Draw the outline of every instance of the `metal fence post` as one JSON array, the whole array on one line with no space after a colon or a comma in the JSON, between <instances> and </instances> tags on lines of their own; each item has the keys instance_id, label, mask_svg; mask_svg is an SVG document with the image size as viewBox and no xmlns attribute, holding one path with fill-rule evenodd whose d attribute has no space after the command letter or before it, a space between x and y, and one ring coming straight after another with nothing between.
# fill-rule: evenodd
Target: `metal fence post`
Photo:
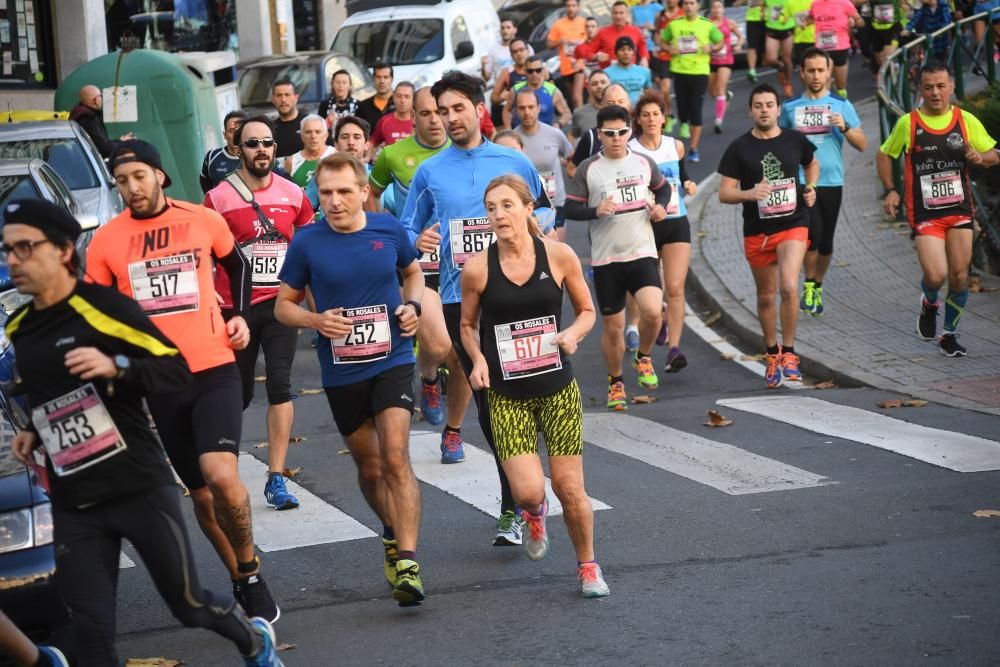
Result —
<instances>
[{"instance_id":1,"label":"metal fence post","mask_svg":"<svg viewBox=\"0 0 1000 667\"><path fill-rule=\"evenodd\" d=\"M950 65L955 79L955 94L960 99L964 98L964 75L962 63L962 57L961 24L955 23L953 26L953 32L951 48L951 52L952 56Z\"/></svg>"}]
</instances>

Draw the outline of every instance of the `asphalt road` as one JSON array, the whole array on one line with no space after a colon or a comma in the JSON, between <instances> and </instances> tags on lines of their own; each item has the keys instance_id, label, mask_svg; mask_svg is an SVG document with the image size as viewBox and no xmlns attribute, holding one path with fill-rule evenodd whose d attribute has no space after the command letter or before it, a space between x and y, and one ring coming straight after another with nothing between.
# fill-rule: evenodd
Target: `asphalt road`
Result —
<instances>
[{"instance_id":1,"label":"asphalt road","mask_svg":"<svg viewBox=\"0 0 1000 667\"><path fill-rule=\"evenodd\" d=\"M312 495L299 511L257 511L258 541L309 542L331 529L337 541L263 552L264 573L282 608L278 641L296 646L280 654L287 665L634 664L934 664L990 664L998 661L996 586L1000 519L973 517L975 510L997 508L998 471L961 473L857 441L862 416L880 415L948 432L935 436L945 454L952 452L952 433L996 439L997 418L938 405L887 411L875 405L891 395L861 387L816 391L764 390L763 380L687 330L683 345L691 365L679 374L662 375L656 403L630 406L627 415L607 416L603 409L606 388L596 329L573 360L587 412L585 468L589 495L609 507L595 513L596 552L612 591L608 599L578 599L574 555L559 516L550 518L551 550L543 562L530 562L517 548L492 548L493 519L467 499L496 486L491 479L456 496L444 491L449 479L474 475L485 448L472 408L463 428L471 458L458 466L423 463L422 482L423 512L419 557L428 598L421 608L401 609L391 599L381 573L381 544L375 536L343 539L349 528L327 526L335 509L376 532L379 525L357 490L354 468L332 423L324 395L305 392L296 401L295 435L306 439L292 446L287 466L303 468L294 480ZM240 664L234 649L210 633L183 629L170 617L141 565L121 571L118 618L121 657L165 656L192 665ZM804 396L822 401L831 415L856 407L836 437L723 405L719 400ZM227 588L223 569L186 508L202 580L211 589ZM262 397L247 411L242 449L250 457L266 461ZM293 376L295 390L319 388L317 363L303 333ZM725 143L707 135L695 173L698 180L712 171ZM747 83L738 83L726 140L744 129L735 120L746 103ZM721 429L704 426L709 409L717 409L735 422ZM856 63L851 89L863 98L868 75ZM666 463L650 451L643 437L674 450ZM585 230L574 227L569 241L586 256ZM259 503L264 477L246 476L253 497ZM719 328L706 337L740 344ZM625 373L630 393L636 393L635 374Z\"/></svg>"}]
</instances>

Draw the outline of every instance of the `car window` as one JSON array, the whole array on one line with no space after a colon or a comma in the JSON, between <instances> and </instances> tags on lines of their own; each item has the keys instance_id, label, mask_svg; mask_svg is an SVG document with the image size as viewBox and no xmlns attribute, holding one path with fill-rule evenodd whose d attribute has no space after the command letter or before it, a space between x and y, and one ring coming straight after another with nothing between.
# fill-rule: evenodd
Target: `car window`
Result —
<instances>
[{"instance_id":1,"label":"car window","mask_svg":"<svg viewBox=\"0 0 1000 667\"><path fill-rule=\"evenodd\" d=\"M324 79L328 89L333 75L336 71L343 69L350 73L352 96L359 101L375 94L374 88L366 74L352 58L341 56L335 56L328 59L325 66Z\"/></svg>"},{"instance_id":2,"label":"car window","mask_svg":"<svg viewBox=\"0 0 1000 667\"><path fill-rule=\"evenodd\" d=\"M286 78L292 81L299 96L299 104L318 103L320 99L318 76L320 72L320 65L316 62L306 62L260 65L246 68L241 74L238 82L241 105L245 107L266 106L271 105L271 89L275 81Z\"/></svg>"},{"instance_id":3,"label":"car window","mask_svg":"<svg viewBox=\"0 0 1000 667\"><path fill-rule=\"evenodd\" d=\"M471 42L464 18L458 15L453 22L450 33L451 40L451 44L455 58L458 59L457 49L459 44L466 41Z\"/></svg>"},{"instance_id":4,"label":"car window","mask_svg":"<svg viewBox=\"0 0 1000 667\"><path fill-rule=\"evenodd\" d=\"M76 212L78 207L70 192L66 188L65 184L61 180L51 169L43 165L38 174L40 178L47 188L57 196L63 207L72 212Z\"/></svg>"},{"instance_id":5,"label":"car window","mask_svg":"<svg viewBox=\"0 0 1000 667\"><path fill-rule=\"evenodd\" d=\"M75 138L48 138L44 139L26 139L0 142L0 158L39 158L47 161L72 190L95 188L100 186L100 182L84 149Z\"/></svg>"},{"instance_id":6,"label":"car window","mask_svg":"<svg viewBox=\"0 0 1000 667\"><path fill-rule=\"evenodd\" d=\"M20 199L42 199L41 193L28 175L19 175L9 176L0 176L0 227L4 223L3 210L5 210L8 202Z\"/></svg>"},{"instance_id":7,"label":"car window","mask_svg":"<svg viewBox=\"0 0 1000 667\"><path fill-rule=\"evenodd\" d=\"M339 31L330 50L348 53L369 68L378 60L392 65L403 65L429 63L440 60L443 56L443 21L439 19L412 19L404 21L368 23L345 26Z\"/></svg>"}]
</instances>

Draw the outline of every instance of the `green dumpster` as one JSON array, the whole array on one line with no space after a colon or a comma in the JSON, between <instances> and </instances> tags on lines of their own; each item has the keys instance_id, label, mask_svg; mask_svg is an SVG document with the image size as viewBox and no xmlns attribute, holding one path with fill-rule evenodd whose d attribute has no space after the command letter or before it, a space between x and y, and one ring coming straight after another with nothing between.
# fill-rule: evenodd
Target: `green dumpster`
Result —
<instances>
[{"instance_id":1,"label":"green dumpster","mask_svg":"<svg viewBox=\"0 0 1000 667\"><path fill-rule=\"evenodd\" d=\"M161 153L164 168L173 181L166 193L171 197L198 203L204 201L198 178L205 151L222 145L222 125L217 106L214 80L200 69L172 53L145 49L127 51L116 51L92 60L67 76L56 91L55 110L70 110L79 102L79 89L89 83L102 89L104 118L110 137L116 138L129 132L155 145Z\"/></svg>"}]
</instances>

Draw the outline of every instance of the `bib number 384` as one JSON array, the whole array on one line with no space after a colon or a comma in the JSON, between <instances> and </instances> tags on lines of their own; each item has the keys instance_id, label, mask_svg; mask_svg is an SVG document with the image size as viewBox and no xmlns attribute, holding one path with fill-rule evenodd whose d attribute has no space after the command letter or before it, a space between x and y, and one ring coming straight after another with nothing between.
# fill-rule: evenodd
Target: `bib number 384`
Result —
<instances>
[{"instance_id":1,"label":"bib number 384","mask_svg":"<svg viewBox=\"0 0 1000 667\"><path fill-rule=\"evenodd\" d=\"M774 180L770 182L771 192L765 200L758 202L759 217L763 219L785 216L794 212L797 207L797 191L795 178Z\"/></svg>"},{"instance_id":2,"label":"bib number 384","mask_svg":"<svg viewBox=\"0 0 1000 667\"><path fill-rule=\"evenodd\" d=\"M450 240L450 246L455 267L461 269L468 260L478 253L485 249L495 240L495 236L492 232L487 218L483 217L475 218L457 218L449 220Z\"/></svg>"},{"instance_id":3,"label":"bib number 384","mask_svg":"<svg viewBox=\"0 0 1000 667\"><path fill-rule=\"evenodd\" d=\"M504 380L513 380L555 371L562 368L561 357L555 338L558 332L554 315L545 317L520 321L502 325L496 325L494 329L502 372Z\"/></svg>"},{"instance_id":4,"label":"bib number 384","mask_svg":"<svg viewBox=\"0 0 1000 667\"><path fill-rule=\"evenodd\" d=\"M344 309L343 316L352 320L352 331L342 338L331 340L333 359L334 364L365 363L387 358L391 350L391 333L387 305L382 305Z\"/></svg>"},{"instance_id":5,"label":"bib number 384","mask_svg":"<svg viewBox=\"0 0 1000 667\"><path fill-rule=\"evenodd\" d=\"M32 410L32 420L55 471L58 476L70 475L124 451L126 445L94 386L90 383Z\"/></svg>"}]
</instances>

